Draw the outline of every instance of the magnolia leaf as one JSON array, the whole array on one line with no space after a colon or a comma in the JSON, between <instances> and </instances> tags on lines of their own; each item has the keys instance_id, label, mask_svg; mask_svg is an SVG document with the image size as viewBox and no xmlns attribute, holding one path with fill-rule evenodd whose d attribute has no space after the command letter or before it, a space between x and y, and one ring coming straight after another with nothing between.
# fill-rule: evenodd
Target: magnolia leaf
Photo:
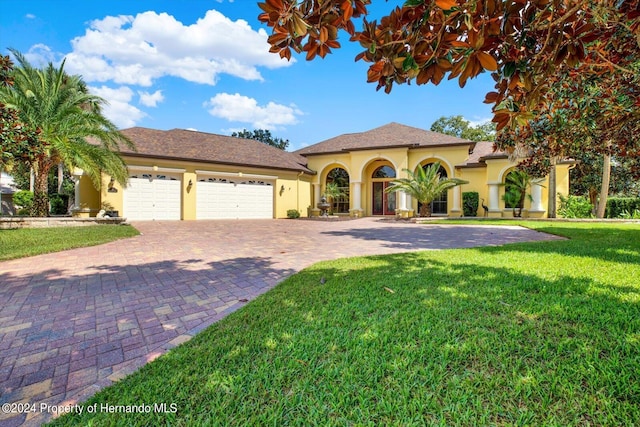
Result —
<instances>
[{"instance_id":1,"label":"magnolia leaf","mask_svg":"<svg viewBox=\"0 0 640 427\"><path fill-rule=\"evenodd\" d=\"M488 70L491 71L496 71L498 67L498 65L495 59L489 54L485 52L480 51L478 52L477 53L477 58L480 64L483 68Z\"/></svg>"},{"instance_id":2,"label":"magnolia leaf","mask_svg":"<svg viewBox=\"0 0 640 427\"><path fill-rule=\"evenodd\" d=\"M436 5L443 10L449 10L457 6L457 1L455 0L435 0Z\"/></svg>"}]
</instances>

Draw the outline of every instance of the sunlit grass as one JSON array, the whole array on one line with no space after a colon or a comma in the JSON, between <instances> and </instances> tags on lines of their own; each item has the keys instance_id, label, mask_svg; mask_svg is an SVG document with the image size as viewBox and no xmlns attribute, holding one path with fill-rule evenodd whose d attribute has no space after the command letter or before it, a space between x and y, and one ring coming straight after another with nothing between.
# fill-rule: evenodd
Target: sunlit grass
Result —
<instances>
[{"instance_id":1,"label":"sunlit grass","mask_svg":"<svg viewBox=\"0 0 640 427\"><path fill-rule=\"evenodd\" d=\"M0 260L5 260L54 252L75 248L97 245L120 239L134 236L140 234L134 227L122 225L98 225L94 226L39 228L31 228L0 230Z\"/></svg>"},{"instance_id":2,"label":"sunlit grass","mask_svg":"<svg viewBox=\"0 0 640 427\"><path fill-rule=\"evenodd\" d=\"M417 425L640 425L640 229L639 225L529 222L525 226L569 237L565 240L471 249L436 251L338 260L318 264L286 280L282 284L129 377L97 394L87 404L130 405L176 403L177 413L125 414L102 413L65 416L54 425L176 425Z\"/></svg>"}]
</instances>

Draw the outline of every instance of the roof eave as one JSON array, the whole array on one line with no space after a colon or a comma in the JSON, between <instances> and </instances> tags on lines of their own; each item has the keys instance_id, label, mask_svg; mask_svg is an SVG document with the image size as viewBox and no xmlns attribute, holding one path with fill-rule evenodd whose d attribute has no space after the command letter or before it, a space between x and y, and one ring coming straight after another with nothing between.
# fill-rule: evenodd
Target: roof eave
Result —
<instances>
[{"instance_id":1,"label":"roof eave","mask_svg":"<svg viewBox=\"0 0 640 427\"><path fill-rule=\"evenodd\" d=\"M336 154L342 154L346 152L361 151L378 151L383 149L406 148L411 149L436 148L458 146L468 146L474 142L470 141L465 141L463 142L440 143L436 144L422 145L418 143L389 145L376 147L365 147L345 148L338 150L325 151L321 152L299 153L297 154L304 156L312 156Z\"/></svg>"},{"instance_id":2,"label":"roof eave","mask_svg":"<svg viewBox=\"0 0 640 427\"><path fill-rule=\"evenodd\" d=\"M311 175L315 175L318 173L304 167L294 168L275 166L269 166L245 163L240 163L220 161L213 161L209 160L188 158L169 156L152 155L126 152L119 152L122 156L143 158L150 159L156 159L178 161L184 161L205 164L219 164L231 166L235 166L252 167L262 169L270 169L291 171L300 172Z\"/></svg>"}]
</instances>

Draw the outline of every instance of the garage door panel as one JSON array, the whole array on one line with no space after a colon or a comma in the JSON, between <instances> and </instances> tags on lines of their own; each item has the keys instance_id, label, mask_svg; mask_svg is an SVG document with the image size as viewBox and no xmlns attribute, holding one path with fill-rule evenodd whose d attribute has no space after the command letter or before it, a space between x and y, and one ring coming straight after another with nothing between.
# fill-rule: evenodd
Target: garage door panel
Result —
<instances>
[{"instance_id":1,"label":"garage door panel","mask_svg":"<svg viewBox=\"0 0 640 427\"><path fill-rule=\"evenodd\" d=\"M228 219L263 218L273 218L273 186L266 183L250 183L246 181L236 182L232 180L211 178L198 180L196 188L196 219Z\"/></svg>"},{"instance_id":2,"label":"garage door panel","mask_svg":"<svg viewBox=\"0 0 640 427\"><path fill-rule=\"evenodd\" d=\"M128 186L124 189L123 198L123 204L124 216L131 220L179 220L181 216L181 180L177 177L162 175L141 174L137 175L132 175L129 179Z\"/></svg>"}]
</instances>

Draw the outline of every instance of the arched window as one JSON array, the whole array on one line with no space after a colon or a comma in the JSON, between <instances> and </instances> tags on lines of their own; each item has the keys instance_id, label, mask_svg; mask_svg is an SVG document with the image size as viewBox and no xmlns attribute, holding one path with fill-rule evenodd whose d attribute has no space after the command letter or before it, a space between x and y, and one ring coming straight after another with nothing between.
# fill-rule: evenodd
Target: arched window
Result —
<instances>
[{"instance_id":1,"label":"arched window","mask_svg":"<svg viewBox=\"0 0 640 427\"><path fill-rule=\"evenodd\" d=\"M331 212L335 213L349 213L349 193L350 181L348 172L342 168L333 168L327 175L326 184L335 184L337 195L328 198L332 204Z\"/></svg>"},{"instance_id":2,"label":"arched window","mask_svg":"<svg viewBox=\"0 0 640 427\"><path fill-rule=\"evenodd\" d=\"M517 170L513 170L505 176L505 194L503 198L506 209L514 209L518 208L522 210L525 198L522 192L522 181L523 183L522 172L518 172Z\"/></svg>"},{"instance_id":3,"label":"arched window","mask_svg":"<svg viewBox=\"0 0 640 427\"><path fill-rule=\"evenodd\" d=\"M434 199L431 203L431 210L432 214L439 214L444 215L448 214L448 207L447 209L448 201L448 192L444 191L438 198ZM438 175L439 173L441 179L447 178L448 176L445 168L441 165L438 170ZM423 170L433 163L429 163L422 166ZM421 203L418 203L418 211L420 211Z\"/></svg>"},{"instance_id":4,"label":"arched window","mask_svg":"<svg viewBox=\"0 0 640 427\"><path fill-rule=\"evenodd\" d=\"M394 178L396 177L396 173L394 169L392 167L385 165L386 166L381 166L376 169L372 174L372 178Z\"/></svg>"}]
</instances>

